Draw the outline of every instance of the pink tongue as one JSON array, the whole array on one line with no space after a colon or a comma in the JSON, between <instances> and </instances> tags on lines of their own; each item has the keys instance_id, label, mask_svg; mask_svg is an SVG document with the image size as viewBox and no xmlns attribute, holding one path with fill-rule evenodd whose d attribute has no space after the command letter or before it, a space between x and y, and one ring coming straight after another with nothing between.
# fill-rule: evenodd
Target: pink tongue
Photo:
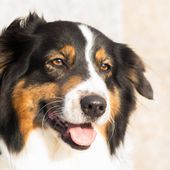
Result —
<instances>
[{"instance_id":1,"label":"pink tongue","mask_svg":"<svg viewBox=\"0 0 170 170\"><path fill-rule=\"evenodd\" d=\"M69 133L70 131L71 138L73 141L74 142L79 145L82 146L88 146L92 144L95 139L96 135L96 131L94 129L90 128L75 127L71 127L70 129L69 127Z\"/></svg>"}]
</instances>

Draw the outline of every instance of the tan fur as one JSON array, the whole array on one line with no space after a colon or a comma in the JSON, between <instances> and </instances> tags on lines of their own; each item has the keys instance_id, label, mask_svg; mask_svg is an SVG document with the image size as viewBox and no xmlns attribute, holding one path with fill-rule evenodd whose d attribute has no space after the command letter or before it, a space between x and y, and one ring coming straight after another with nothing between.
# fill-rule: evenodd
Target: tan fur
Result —
<instances>
[{"instance_id":1,"label":"tan fur","mask_svg":"<svg viewBox=\"0 0 170 170\"><path fill-rule=\"evenodd\" d=\"M75 48L73 46L69 45L65 45L61 50L58 51L61 52L65 55L63 56L68 56L69 58L69 63L72 64L74 63L75 53Z\"/></svg>"},{"instance_id":2,"label":"tan fur","mask_svg":"<svg viewBox=\"0 0 170 170\"><path fill-rule=\"evenodd\" d=\"M120 97L119 90L116 88L114 88L114 91L109 93L110 99L110 103L111 113L110 118L104 125L100 126L97 127L97 128L102 135L103 135L106 140L107 138L107 130L108 126L112 123L112 119L113 121L115 117L118 113L119 112L121 103L120 102Z\"/></svg>"},{"instance_id":3,"label":"tan fur","mask_svg":"<svg viewBox=\"0 0 170 170\"><path fill-rule=\"evenodd\" d=\"M74 63L75 57L75 48L73 46L69 45L65 45L64 47L57 51L58 50L52 50L47 57L48 59L45 66L48 71L52 72L56 70L56 68L52 66L56 64L54 59L58 59L57 58L64 60L68 60L66 61L70 64L68 65L72 65ZM54 60L54 62L52 62L53 65L50 64L52 63L48 61L52 60L50 61Z\"/></svg>"},{"instance_id":4,"label":"tan fur","mask_svg":"<svg viewBox=\"0 0 170 170\"><path fill-rule=\"evenodd\" d=\"M104 69L108 69L106 68L102 67L102 63L105 64L109 64L107 65L112 66L112 62L110 57L109 56L106 52L104 48L101 48L96 52L95 59L98 66L101 71L108 71ZM104 78L110 77L112 74L112 73L110 70L108 73L104 75Z\"/></svg>"},{"instance_id":5,"label":"tan fur","mask_svg":"<svg viewBox=\"0 0 170 170\"><path fill-rule=\"evenodd\" d=\"M72 76L72 78L71 76L63 86L61 89L63 90L61 90L63 94L66 94L69 90L77 85L81 82L81 77L79 76Z\"/></svg>"},{"instance_id":6,"label":"tan fur","mask_svg":"<svg viewBox=\"0 0 170 170\"><path fill-rule=\"evenodd\" d=\"M96 57L95 55L97 61L102 61L107 58L107 56L106 52L104 48L100 48L96 53Z\"/></svg>"},{"instance_id":7,"label":"tan fur","mask_svg":"<svg viewBox=\"0 0 170 170\"><path fill-rule=\"evenodd\" d=\"M25 139L26 139L29 133L36 125L34 125L33 121L38 111L38 104L41 98L42 99L46 99L46 100L50 99L54 99L56 95L58 88L56 84L52 83L48 83L41 85L33 85L28 87L24 87L25 83L25 80L20 80L22 81L18 82L14 89L12 98L13 102L14 109L15 109L18 115L19 120L20 130Z\"/></svg>"}]
</instances>

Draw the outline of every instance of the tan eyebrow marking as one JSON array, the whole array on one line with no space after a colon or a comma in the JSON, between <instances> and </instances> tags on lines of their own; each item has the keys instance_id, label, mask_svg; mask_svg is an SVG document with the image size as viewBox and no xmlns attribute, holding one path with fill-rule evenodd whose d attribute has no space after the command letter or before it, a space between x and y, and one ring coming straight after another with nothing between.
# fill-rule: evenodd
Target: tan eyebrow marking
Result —
<instances>
[{"instance_id":1,"label":"tan eyebrow marking","mask_svg":"<svg viewBox=\"0 0 170 170\"><path fill-rule=\"evenodd\" d=\"M106 52L104 48L100 48L96 53L95 58L98 63L105 62L103 63L107 63L111 65L112 65L112 62L109 56Z\"/></svg>"},{"instance_id":2,"label":"tan eyebrow marking","mask_svg":"<svg viewBox=\"0 0 170 170\"><path fill-rule=\"evenodd\" d=\"M99 51L98 49L95 55L95 57L96 63L100 70L104 70L102 68L102 64L105 64L110 66L111 68L113 65L112 60L110 54L109 56L104 48L100 48ZM109 71L106 75L105 73L105 78L110 77L112 74L111 70L110 73Z\"/></svg>"},{"instance_id":3,"label":"tan eyebrow marking","mask_svg":"<svg viewBox=\"0 0 170 170\"><path fill-rule=\"evenodd\" d=\"M60 58L63 59L68 58L69 63L72 64L74 63L75 55L76 54L75 49L73 46L69 45L65 45L64 47L59 50L52 50L47 57L49 60L52 60L56 58Z\"/></svg>"},{"instance_id":4,"label":"tan eyebrow marking","mask_svg":"<svg viewBox=\"0 0 170 170\"><path fill-rule=\"evenodd\" d=\"M75 48L71 45L66 45L60 50L58 51L64 55L64 56L68 56L69 58L70 65L71 64L75 63L74 62L75 56Z\"/></svg>"},{"instance_id":5,"label":"tan eyebrow marking","mask_svg":"<svg viewBox=\"0 0 170 170\"><path fill-rule=\"evenodd\" d=\"M100 48L96 53L96 57L95 55L96 60L101 61L106 58L107 58L107 56L106 52L104 48Z\"/></svg>"}]
</instances>

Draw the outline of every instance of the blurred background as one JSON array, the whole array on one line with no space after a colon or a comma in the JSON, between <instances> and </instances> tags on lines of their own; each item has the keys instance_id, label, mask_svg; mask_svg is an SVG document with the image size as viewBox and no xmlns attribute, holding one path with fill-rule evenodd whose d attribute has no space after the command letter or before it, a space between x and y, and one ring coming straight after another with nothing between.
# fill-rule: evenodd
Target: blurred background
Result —
<instances>
[{"instance_id":1,"label":"blurred background","mask_svg":"<svg viewBox=\"0 0 170 170\"><path fill-rule=\"evenodd\" d=\"M15 18L28 15L29 11L36 11L39 15L43 15L48 21L59 20L64 20L77 21L85 23L95 27L103 32L113 40L119 42L126 43L136 51L143 59L147 68L146 76L150 81L154 90L154 100L150 101L138 95L138 109L133 114L130 121L129 130L134 140L134 152L133 157L135 170L170 170L170 91L170 42L170 0L89 0L82 1L78 0L9 0L0 0L0 29L1 29L10 24Z\"/></svg>"}]
</instances>

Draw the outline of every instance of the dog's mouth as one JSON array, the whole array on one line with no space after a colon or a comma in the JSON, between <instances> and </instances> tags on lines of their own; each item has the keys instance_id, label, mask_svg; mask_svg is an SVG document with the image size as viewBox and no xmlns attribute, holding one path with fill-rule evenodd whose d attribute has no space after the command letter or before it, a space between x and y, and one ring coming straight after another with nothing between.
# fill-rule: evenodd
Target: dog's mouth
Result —
<instances>
[{"instance_id":1,"label":"dog's mouth","mask_svg":"<svg viewBox=\"0 0 170 170\"><path fill-rule=\"evenodd\" d=\"M91 123L74 124L64 120L59 114L57 114L56 110L51 107L50 109L46 107L44 107L44 110L46 114L48 123L50 126L52 128L58 132L61 136L62 140L71 146L72 148L80 150L88 149L94 141L96 136L96 132L93 127Z\"/></svg>"}]
</instances>

